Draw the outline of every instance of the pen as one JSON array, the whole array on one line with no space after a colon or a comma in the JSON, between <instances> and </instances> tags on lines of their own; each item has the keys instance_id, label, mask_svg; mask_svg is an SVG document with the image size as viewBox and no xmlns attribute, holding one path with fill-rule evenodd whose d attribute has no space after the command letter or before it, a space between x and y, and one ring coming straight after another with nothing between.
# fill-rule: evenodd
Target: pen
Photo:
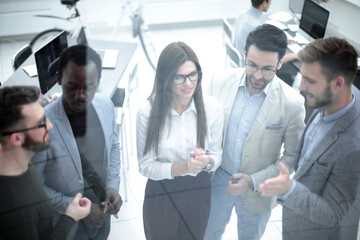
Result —
<instances>
[{"instance_id":1,"label":"pen","mask_svg":"<svg viewBox=\"0 0 360 240\"><path fill-rule=\"evenodd\" d=\"M118 219L118 214L114 214L113 216L117 219ZM107 206L110 206L112 204L109 202L108 201Z\"/></svg>"},{"instance_id":2,"label":"pen","mask_svg":"<svg viewBox=\"0 0 360 240\"><path fill-rule=\"evenodd\" d=\"M111 204L109 201L104 207L103 212L103 214L107 214L106 213L108 206L112 205ZM118 214L114 214L113 216L117 219L118 219Z\"/></svg>"},{"instance_id":3,"label":"pen","mask_svg":"<svg viewBox=\"0 0 360 240\"><path fill-rule=\"evenodd\" d=\"M107 208L110 203L106 203L103 209L103 214L106 214Z\"/></svg>"},{"instance_id":4,"label":"pen","mask_svg":"<svg viewBox=\"0 0 360 240\"><path fill-rule=\"evenodd\" d=\"M109 204L110 203L106 203L104 207L102 212L104 213L102 214L106 214L107 208ZM99 224L98 227L101 228L101 224Z\"/></svg>"}]
</instances>

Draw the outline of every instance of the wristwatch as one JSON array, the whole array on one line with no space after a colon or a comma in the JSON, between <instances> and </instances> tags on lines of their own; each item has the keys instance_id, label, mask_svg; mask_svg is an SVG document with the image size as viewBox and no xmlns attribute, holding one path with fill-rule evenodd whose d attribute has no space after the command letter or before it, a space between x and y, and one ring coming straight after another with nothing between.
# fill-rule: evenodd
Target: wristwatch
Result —
<instances>
[{"instance_id":1,"label":"wristwatch","mask_svg":"<svg viewBox=\"0 0 360 240\"><path fill-rule=\"evenodd\" d=\"M212 168L212 160L210 160L208 164L203 168L204 171L209 172L210 172L210 171Z\"/></svg>"}]
</instances>

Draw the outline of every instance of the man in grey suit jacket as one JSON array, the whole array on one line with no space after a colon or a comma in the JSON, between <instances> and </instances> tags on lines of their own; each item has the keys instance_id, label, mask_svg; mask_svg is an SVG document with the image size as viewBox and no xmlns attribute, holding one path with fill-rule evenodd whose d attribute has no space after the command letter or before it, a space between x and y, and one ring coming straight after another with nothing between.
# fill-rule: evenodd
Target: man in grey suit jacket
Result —
<instances>
[{"instance_id":1,"label":"man in grey suit jacket","mask_svg":"<svg viewBox=\"0 0 360 240\"><path fill-rule=\"evenodd\" d=\"M266 180L264 184L260 186L260 190L264 196L278 195L278 200L283 207L283 239L356 240L357 236L359 219L360 169L360 97L352 92L351 84L355 77L357 69L357 54L355 50L349 43L342 39L329 38L316 40L305 47L299 54L300 59L303 63L301 69L303 77L299 89L305 92L309 106L317 108L310 118L303 135L301 144L295 164L296 172L293 179L289 179L289 172L284 165L279 164L281 171L278 177Z\"/></svg>"},{"instance_id":2,"label":"man in grey suit jacket","mask_svg":"<svg viewBox=\"0 0 360 240\"><path fill-rule=\"evenodd\" d=\"M212 178L211 208L209 221L206 232L205 239L220 239L234 207L238 218L238 239L260 239L263 234L272 209L276 204L276 197L263 197L257 190L259 185L269 178L277 176L279 172L277 165L280 161L290 168L294 167L294 159L304 126L305 111L304 106L304 98L275 75L276 71L281 67L287 44L287 39L283 31L271 25L265 24L257 28L250 33L247 39L245 55L246 69L234 69L215 75L208 88L209 94L216 97L223 106L224 114L224 135L222 163ZM284 145L284 152L280 151Z\"/></svg>"},{"instance_id":3,"label":"man in grey suit jacket","mask_svg":"<svg viewBox=\"0 0 360 240\"><path fill-rule=\"evenodd\" d=\"M49 137L53 143L49 149L34 156L32 161L41 175L45 189L51 200L56 214L62 213L72 200L76 192L81 192L93 202L89 216L75 225L69 235L68 239L97 239L106 239L110 231L110 214L116 214L120 209L122 202L119 192L119 185L120 153L118 135L116 129L115 112L111 100L102 94L95 94L98 87L101 75L101 59L93 49L82 45L77 45L68 48L61 55L59 61L58 82L62 87L63 95L53 103L49 104L45 109L47 115L54 125L53 130L49 132ZM108 212L102 213L106 203L112 204L107 207Z\"/></svg>"}]
</instances>

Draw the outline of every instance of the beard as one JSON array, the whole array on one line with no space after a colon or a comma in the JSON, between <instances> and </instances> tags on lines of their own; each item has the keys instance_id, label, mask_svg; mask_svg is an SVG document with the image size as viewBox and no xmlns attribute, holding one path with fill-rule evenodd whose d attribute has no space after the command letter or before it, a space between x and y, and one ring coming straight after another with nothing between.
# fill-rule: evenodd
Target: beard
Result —
<instances>
[{"instance_id":1,"label":"beard","mask_svg":"<svg viewBox=\"0 0 360 240\"><path fill-rule=\"evenodd\" d=\"M311 105L309 105L310 107L315 108L320 108L330 104L332 101L333 95L330 88L330 84L328 84L328 85L324 91L321 97L316 97L312 95L314 98L314 103Z\"/></svg>"},{"instance_id":2,"label":"beard","mask_svg":"<svg viewBox=\"0 0 360 240\"><path fill-rule=\"evenodd\" d=\"M36 152L40 152L45 150L49 148L50 144L50 139L45 140L45 135L42 142L37 141L32 138L28 133L25 133L25 141L22 147L27 150L29 151Z\"/></svg>"}]
</instances>

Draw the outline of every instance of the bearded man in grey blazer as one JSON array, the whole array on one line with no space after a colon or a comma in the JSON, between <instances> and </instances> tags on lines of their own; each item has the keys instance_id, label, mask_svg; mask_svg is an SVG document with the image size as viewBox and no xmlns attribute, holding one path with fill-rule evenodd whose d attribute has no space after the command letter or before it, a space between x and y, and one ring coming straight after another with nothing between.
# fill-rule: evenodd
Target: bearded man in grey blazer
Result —
<instances>
[{"instance_id":1,"label":"bearded man in grey blazer","mask_svg":"<svg viewBox=\"0 0 360 240\"><path fill-rule=\"evenodd\" d=\"M276 76L276 72L282 65L287 46L287 38L283 31L269 24L264 24L251 32L247 38L245 49L246 68L230 69L217 73L209 84L208 93L218 99L222 105L224 112L223 152L222 163L215 173L211 180L211 205L210 216L205 236L205 240L220 239L230 218L233 208L235 208L238 219L238 239L243 240L257 240L261 238L265 230L272 209L277 205L275 197L263 197L257 187L267 179L279 175L279 170L277 165L280 161L290 168L294 167L296 152L305 124L304 98L292 88Z\"/></svg>"},{"instance_id":2,"label":"bearded man in grey blazer","mask_svg":"<svg viewBox=\"0 0 360 240\"><path fill-rule=\"evenodd\" d=\"M280 164L280 176L265 181L259 188L264 196L270 196L277 195L278 202L283 206L283 239L300 240L305 239L328 240L356 240L359 220L360 168L360 110L359 95L351 88L357 69L357 52L346 40L333 38L315 40L299 52L299 57L302 62L301 73L303 77L299 88L306 94L308 106L317 108L310 118L304 132L295 165L296 172L293 179L289 179L289 171L284 165Z\"/></svg>"}]
</instances>

